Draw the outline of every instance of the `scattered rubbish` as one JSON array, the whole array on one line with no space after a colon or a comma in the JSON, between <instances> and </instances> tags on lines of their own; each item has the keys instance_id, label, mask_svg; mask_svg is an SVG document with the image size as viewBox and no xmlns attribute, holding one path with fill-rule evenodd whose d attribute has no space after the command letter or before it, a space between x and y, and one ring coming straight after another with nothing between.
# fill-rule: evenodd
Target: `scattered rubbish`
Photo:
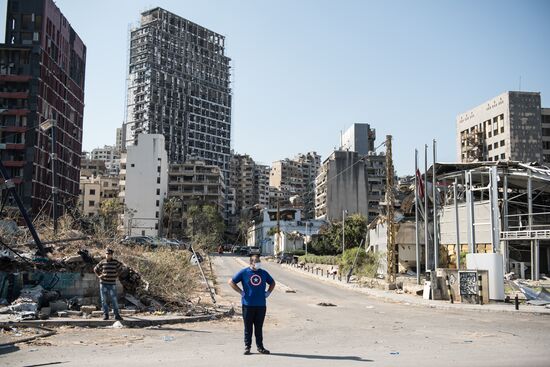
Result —
<instances>
[{"instance_id":1,"label":"scattered rubbish","mask_svg":"<svg viewBox=\"0 0 550 367\"><path fill-rule=\"evenodd\" d=\"M390 355L398 355L401 353L397 352L390 352Z\"/></svg>"},{"instance_id":2,"label":"scattered rubbish","mask_svg":"<svg viewBox=\"0 0 550 367\"><path fill-rule=\"evenodd\" d=\"M54 335L56 331L42 327L38 326L29 326L27 328L36 329L36 334L28 337L24 337L20 339L14 340L7 343L0 343L0 347L3 347L31 341L39 338ZM14 336L18 337L23 336L23 333L19 332L18 329L12 328L15 332ZM38 332L43 330L43 333Z\"/></svg>"},{"instance_id":3,"label":"scattered rubbish","mask_svg":"<svg viewBox=\"0 0 550 367\"><path fill-rule=\"evenodd\" d=\"M464 340L464 343L473 343L473 340Z\"/></svg>"},{"instance_id":4,"label":"scattered rubbish","mask_svg":"<svg viewBox=\"0 0 550 367\"><path fill-rule=\"evenodd\" d=\"M124 328L124 325L119 321L114 322L110 327L113 328L118 328L116 329Z\"/></svg>"},{"instance_id":5,"label":"scattered rubbish","mask_svg":"<svg viewBox=\"0 0 550 367\"><path fill-rule=\"evenodd\" d=\"M163 336L162 340L166 342L169 342L175 340L175 337L173 336Z\"/></svg>"},{"instance_id":6,"label":"scattered rubbish","mask_svg":"<svg viewBox=\"0 0 550 367\"><path fill-rule=\"evenodd\" d=\"M297 292L293 289L289 289L291 288L287 289L286 288L285 293L295 293Z\"/></svg>"},{"instance_id":7,"label":"scattered rubbish","mask_svg":"<svg viewBox=\"0 0 550 367\"><path fill-rule=\"evenodd\" d=\"M530 304L538 306L544 306L550 303L550 292L543 286L539 292L537 292L532 288L520 283L519 281L514 281L509 284L511 284L520 290L528 301L538 301ZM544 302L538 302L542 300Z\"/></svg>"},{"instance_id":8,"label":"scattered rubbish","mask_svg":"<svg viewBox=\"0 0 550 367\"><path fill-rule=\"evenodd\" d=\"M318 306L327 307L336 307L336 305L332 303L325 302L321 302L317 304Z\"/></svg>"},{"instance_id":9,"label":"scattered rubbish","mask_svg":"<svg viewBox=\"0 0 550 367\"><path fill-rule=\"evenodd\" d=\"M366 306L367 309L372 309L375 307L373 306Z\"/></svg>"}]
</instances>

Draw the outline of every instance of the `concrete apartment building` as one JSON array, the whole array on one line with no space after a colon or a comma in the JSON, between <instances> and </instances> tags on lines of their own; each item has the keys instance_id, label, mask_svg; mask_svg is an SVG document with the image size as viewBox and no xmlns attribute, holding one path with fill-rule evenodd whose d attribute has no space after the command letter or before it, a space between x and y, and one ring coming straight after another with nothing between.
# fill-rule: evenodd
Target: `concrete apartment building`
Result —
<instances>
[{"instance_id":1,"label":"concrete apartment building","mask_svg":"<svg viewBox=\"0 0 550 367\"><path fill-rule=\"evenodd\" d=\"M225 54L225 37L168 11L158 7L141 13L141 24L130 32L130 52L127 99L127 115L123 134L126 147L135 144L139 134L162 134L165 138L166 149L170 163L182 163L190 159L200 159L206 164L219 166L227 180L229 174L231 127L231 112L232 98L230 86L230 60Z\"/></svg>"},{"instance_id":2,"label":"concrete apartment building","mask_svg":"<svg viewBox=\"0 0 550 367\"><path fill-rule=\"evenodd\" d=\"M107 169L105 165L105 161L99 160L94 160L82 158L81 163L81 177L102 176L107 174Z\"/></svg>"},{"instance_id":3,"label":"concrete apartment building","mask_svg":"<svg viewBox=\"0 0 550 367\"><path fill-rule=\"evenodd\" d=\"M385 175L385 155L381 153L375 154L375 130L370 128L370 124L360 123L355 123L342 136L342 149L333 152L323 163L316 179L315 200L315 218L330 221L341 221L343 213L346 210L348 215L357 213L368 217L369 221L374 219L380 212L379 203L384 200L386 179Z\"/></svg>"},{"instance_id":4,"label":"concrete apartment building","mask_svg":"<svg viewBox=\"0 0 550 367\"><path fill-rule=\"evenodd\" d=\"M120 186L119 198L125 205L123 220L126 235L141 235L158 236L162 221L163 203L167 196L168 178L168 163L165 145L164 136L159 134L139 134L138 139L138 144L127 147L127 151L121 159Z\"/></svg>"},{"instance_id":5,"label":"concrete apartment building","mask_svg":"<svg viewBox=\"0 0 550 367\"><path fill-rule=\"evenodd\" d=\"M114 199L119 200L119 178L111 176L88 176L90 177L81 176L80 181L79 209L83 216L90 216L97 215L101 206L101 203L107 200Z\"/></svg>"},{"instance_id":6,"label":"concrete apartment building","mask_svg":"<svg viewBox=\"0 0 550 367\"><path fill-rule=\"evenodd\" d=\"M80 191L78 207L82 216L92 216L97 215L100 207L101 195L101 185L98 179L94 177L81 177L80 182Z\"/></svg>"},{"instance_id":7,"label":"concrete apartment building","mask_svg":"<svg viewBox=\"0 0 550 367\"><path fill-rule=\"evenodd\" d=\"M244 154L233 154L231 160L231 170L229 182L229 186L234 190L234 210L233 215L229 216L229 231L233 233L237 231L238 222L246 211L257 205L263 208L267 207L269 203L269 183L270 167L258 164L248 155Z\"/></svg>"},{"instance_id":8,"label":"concrete apartment building","mask_svg":"<svg viewBox=\"0 0 550 367\"><path fill-rule=\"evenodd\" d=\"M540 93L536 92L528 92L508 91L476 107L457 116L457 156L459 161L464 163L486 161L497 161L501 160L525 162L550 162L550 124L548 118L548 109L542 109Z\"/></svg>"},{"instance_id":9,"label":"concrete apartment building","mask_svg":"<svg viewBox=\"0 0 550 367\"><path fill-rule=\"evenodd\" d=\"M102 148L96 148L91 151L90 156L92 161L101 161L105 162L106 174L115 176L118 175L120 170L120 151L114 146L108 146L106 145Z\"/></svg>"},{"instance_id":10,"label":"concrete apartment building","mask_svg":"<svg viewBox=\"0 0 550 367\"><path fill-rule=\"evenodd\" d=\"M320 164L320 156L315 152L310 152L303 154L299 154L291 159L287 158L283 160L273 162L271 169L269 180L271 202L270 206L275 206L279 201L279 205L288 206L290 203L290 198L294 196L299 196L303 209L303 218L310 219L314 217L315 199L315 179L318 175Z\"/></svg>"},{"instance_id":11,"label":"concrete apartment building","mask_svg":"<svg viewBox=\"0 0 550 367\"><path fill-rule=\"evenodd\" d=\"M76 205L79 193L80 164L82 148L82 133L86 56L86 47L78 35L53 0L29 0L23 1L7 0L5 43L0 45L0 138L6 145L0 152L0 158L14 182L26 208L35 214L45 205L44 213L50 212L53 178L51 164L51 129L44 131L35 127L49 119L55 119L56 142L55 146L56 184L58 191L58 213L63 213L64 205Z\"/></svg>"},{"instance_id":12,"label":"concrete apartment building","mask_svg":"<svg viewBox=\"0 0 550 367\"><path fill-rule=\"evenodd\" d=\"M169 200L175 201L176 206L169 211L164 212L171 217L164 221L169 223L171 235L178 234L183 235L186 228L187 217L186 217L189 207L196 205L210 205L216 208L221 217L225 217L226 210L225 206L226 194L226 189L224 177L220 168L216 165L208 165L204 161L196 160L190 160L184 163L169 165L168 180L168 190L167 194Z\"/></svg>"},{"instance_id":13,"label":"concrete apartment building","mask_svg":"<svg viewBox=\"0 0 550 367\"><path fill-rule=\"evenodd\" d=\"M366 155L375 150L374 143L376 136L376 129L371 129L369 123L355 123L342 134L341 149L339 150L348 151L353 151L358 153L363 156Z\"/></svg>"}]
</instances>

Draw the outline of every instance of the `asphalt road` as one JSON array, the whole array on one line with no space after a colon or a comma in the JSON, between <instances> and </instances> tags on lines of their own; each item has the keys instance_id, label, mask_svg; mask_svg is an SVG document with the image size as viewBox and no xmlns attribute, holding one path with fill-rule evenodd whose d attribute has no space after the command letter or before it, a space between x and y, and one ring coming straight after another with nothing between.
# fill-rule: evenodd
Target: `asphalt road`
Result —
<instances>
[{"instance_id":1,"label":"asphalt road","mask_svg":"<svg viewBox=\"0 0 550 367\"><path fill-rule=\"evenodd\" d=\"M365 295L312 279L268 263L265 267L277 281L294 289L297 293L287 293L280 286L268 300L268 314L264 328L264 344L273 354L243 356L242 320L238 315L231 319L214 322L168 326L157 329L67 329L58 335L43 339L33 345L20 345L18 350L0 355L0 366L60 365L81 366L116 365L123 366L150 366L155 365L176 366L281 366L415 366L550 366L550 317L508 313L494 313L470 311L449 311L381 302ZM225 302L240 303L239 295L226 286L227 279L242 267L242 263L231 256L215 256L214 261L220 295ZM333 303L334 307L317 306L320 302Z\"/></svg>"}]
</instances>

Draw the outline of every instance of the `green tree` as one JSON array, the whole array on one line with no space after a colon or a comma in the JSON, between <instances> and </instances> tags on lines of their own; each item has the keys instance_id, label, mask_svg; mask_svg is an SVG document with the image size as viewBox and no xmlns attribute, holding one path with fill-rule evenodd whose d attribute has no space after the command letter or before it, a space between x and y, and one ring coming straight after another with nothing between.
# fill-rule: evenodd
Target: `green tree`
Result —
<instances>
[{"instance_id":1,"label":"green tree","mask_svg":"<svg viewBox=\"0 0 550 367\"><path fill-rule=\"evenodd\" d=\"M118 230L120 214L122 214L124 209L124 205L117 198L111 198L113 199L108 199L101 202L98 214L102 228L106 232L111 234L115 234Z\"/></svg>"},{"instance_id":2,"label":"green tree","mask_svg":"<svg viewBox=\"0 0 550 367\"><path fill-rule=\"evenodd\" d=\"M225 225L222 217L215 207L210 205L206 205L200 206L196 205L189 207L187 214L187 234L192 241L193 245L199 246L211 250L215 250L217 246L221 243L225 229Z\"/></svg>"},{"instance_id":3,"label":"green tree","mask_svg":"<svg viewBox=\"0 0 550 367\"><path fill-rule=\"evenodd\" d=\"M168 239L173 237L172 228L173 223L172 222L175 214L179 208L181 204L177 198L173 197L164 200L163 207L163 227L165 230L165 235Z\"/></svg>"},{"instance_id":4,"label":"green tree","mask_svg":"<svg viewBox=\"0 0 550 367\"><path fill-rule=\"evenodd\" d=\"M322 227L317 237L311 243L312 252L318 255L335 255L342 252L342 222L333 222L332 224ZM366 236L368 228L367 218L360 214L354 214L349 216L345 220L345 245L346 249L354 248L360 245L362 241Z\"/></svg>"}]
</instances>

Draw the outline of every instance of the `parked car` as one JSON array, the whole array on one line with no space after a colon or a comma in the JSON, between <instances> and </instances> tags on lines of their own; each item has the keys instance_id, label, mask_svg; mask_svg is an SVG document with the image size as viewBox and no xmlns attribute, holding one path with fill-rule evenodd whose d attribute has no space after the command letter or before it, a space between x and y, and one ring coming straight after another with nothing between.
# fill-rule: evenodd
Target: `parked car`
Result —
<instances>
[{"instance_id":1,"label":"parked car","mask_svg":"<svg viewBox=\"0 0 550 367\"><path fill-rule=\"evenodd\" d=\"M156 238L154 239L159 246L163 246L167 247L176 248L181 246L179 242L179 241L167 239L165 238Z\"/></svg>"},{"instance_id":2,"label":"parked car","mask_svg":"<svg viewBox=\"0 0 550 367\"><path fill-rule=\"evenodd\" d=\"M133 245L148 246L154 249L154 248L158 247L158 243L152 237L146 236L126 236L121 242L121 244L126 245Z\"/></svg>"},{"instance_id":3,"label":"parked car","mask_svg":"<svg viewBox=\"0 0 550 367\"><path fill-rule=\"evenodd\" d=\"M255 255L260 255L261 253L261 251L260 247L253 246L249 246L248 248L247 246L247 254L248 256Z\"/></svg>"},{"instance_id":4,"label":"parked car","mask_svg":"<svg viewBox=\"0 0 550 367\"><path fill-rule=\"evenodd\" d=\"M292 253L282 253L278 256L277 261L279 263L285 263L289 264L292 263L297 262L298 257L293 255Z\"/></svg>"}]
</instances>

